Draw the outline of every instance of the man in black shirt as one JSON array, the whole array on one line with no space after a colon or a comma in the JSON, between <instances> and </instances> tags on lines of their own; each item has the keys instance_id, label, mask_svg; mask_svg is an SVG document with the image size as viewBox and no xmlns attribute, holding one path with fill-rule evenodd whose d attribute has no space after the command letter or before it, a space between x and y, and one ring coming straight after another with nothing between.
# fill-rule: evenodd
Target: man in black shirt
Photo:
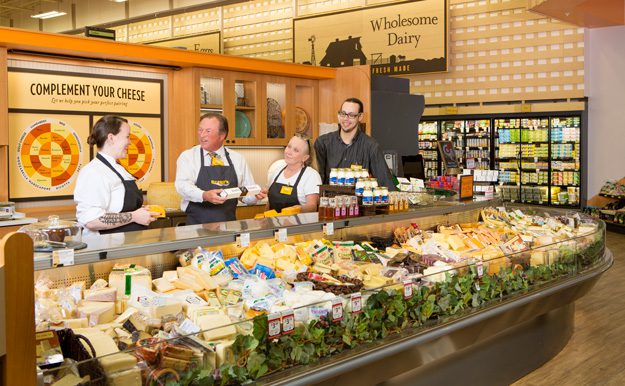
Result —
<instances>
[{"instance_id":1,"label":"man in black shirt","mask_svg":"<svg viewBox=\"0 0 625 386\"><path fill-rule=\"evenodd\" d=\"M318 137L314 145L319 172L324 184L329 184L329 176L331 168L349 168L353 165L359 165L368 170L371 175L377 178L379 186L385 186L392 190L396 190L390 173L381 150L377 142L360 129L363 112L363 104L358 98L348 98L343 103L338 113L339 128L336 132L328 133Z\"/></svg>"}]
</instances>

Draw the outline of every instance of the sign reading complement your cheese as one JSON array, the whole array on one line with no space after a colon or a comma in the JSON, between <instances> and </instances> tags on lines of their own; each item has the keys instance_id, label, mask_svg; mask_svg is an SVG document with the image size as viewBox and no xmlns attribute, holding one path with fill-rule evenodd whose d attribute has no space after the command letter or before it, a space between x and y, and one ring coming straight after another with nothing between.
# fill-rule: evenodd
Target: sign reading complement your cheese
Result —
<instances>
[{"instance_id":1,"label":"sign reading complement your cheese","mask_svg":"<svg viewBox=\"0 0 625 386\"><path fill-rule=\"evenodd\" d=\"M92 74L14 67L8 68L9 141L17 145L9 148L9 197L15 201L42 198L67 198L72 196L78 171L89 161L90 155L87 139L92 126L102 115L113 114L128 118L131 129L130 143L127 157L121 160L122 164L137 180L140 188L145 189L152 182L162 180L162 175L163 87L163 80L158 78L125 77L102 73Z\"/></svg>"},{"instance_id":2,"label":"sign reading complement your cheese","mask_svg":"<svg viewBox=\"0 0 625 386\"><path fill-rule=\"evenodd\" d=\"M340 67L365 64L371 65L371 74L390 75L447 71L447 0L417 0L403 3L397 3L363 8L318 16L305 17L294 20L294 62L298 63L334 67Z\"/></svg>"},{"instance_id":3,"label":"sign reading complement your cheese","mask_svg":"<svg viewBox=\"0 0 625 386\"><path fill-rule=\"evenodd\" d=\"M116 79L111 83L111 79L61 74L9 71L8 76L10 86L9 93L9 108L21 109L28 105L28 109L45 110L52 110L81 111L90 112L95 111L121 114L126 113L161 114L161 84L157 82L137 81L121 79Z\"/></svg>"}]
</instances>

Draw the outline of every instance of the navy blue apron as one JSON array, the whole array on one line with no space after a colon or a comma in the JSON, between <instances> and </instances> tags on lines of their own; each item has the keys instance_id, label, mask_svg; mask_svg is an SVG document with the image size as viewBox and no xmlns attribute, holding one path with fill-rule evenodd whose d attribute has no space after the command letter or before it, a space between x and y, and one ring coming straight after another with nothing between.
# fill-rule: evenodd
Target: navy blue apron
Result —
<instances>
[{"instance_id":1,"label":"navy blue apron","mask_svg":"<svg viewBox=\"0 0 625 386\"><path fill-rule=\"evenodd\" d=\"M280 174L286 169L286 165L277 175L269 188L268 193L269 208L279 212L284 208L297 205L300 205L298 198L298 193L297 191L300 180L306 169L306 165L302 168L295 183L292 187L288 185L276 182Z\"/></svg>"},{"instance_id":2,"label":"navy blue apron","mask_svg":"<svg viewBox=\"0 0 625 386\"><path fill-rule=\"evenodd\" d=\"M97 153L96 158L98 159L108 167L119 177L123 184L125 190L124 197L123 206L120 213L125 213L132 212L140 208L143 204L143 194L138 188L135 180L125 180L119 172L101 155ZM103 234L123 232L143 230L147 229L149 227L133 222L116 228L105 230L100 230L99 233Z\"/></svg>"},{"instance_id":3,"label":"navy blue apron","mask_svg":"<svg viewBox=\"0 0 625 386\"><path fill-rule=\"evenodd\" d=\"M186 209L187 219L186 224L189 225L216 222L231 221L236 219L236 213L237 199L230 199L221 204L215 204L208 202L204 202L198 203L190 201ZM216 189L220 189L233 188L238 186L238 179L232 162L227 151L224 150L229 166L205 166L204 161L204 150L200 147L201 166L197 177L196 186L205 191Z\"/></svg>"}]
</instances>

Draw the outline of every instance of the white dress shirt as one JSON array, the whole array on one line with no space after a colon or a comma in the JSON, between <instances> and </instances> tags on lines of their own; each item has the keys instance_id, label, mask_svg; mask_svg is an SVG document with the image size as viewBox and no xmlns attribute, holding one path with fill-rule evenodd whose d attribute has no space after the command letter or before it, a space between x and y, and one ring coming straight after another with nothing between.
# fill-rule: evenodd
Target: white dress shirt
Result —
<instances>
[{"instance_id":1,"label":"white dress shirt","mask_svg":"<svg viewBox=\"0 0 625 386\"><path fill-rule=\"evenodd\" d=\"M297 187L298 199L300 205L306 205L306 196L310 194L319 194L319 185L321 185L321 178L319 173L313 168L309 166L307 167L302 176ZM268 177L268 184L271 185L279 172L282 171L275 182L290 186L294 186L301 171L288 178L285 177L283 169L286 164L280 168L273 171Z\"/></svg>"},{"instance_id":2,"label":"white dress shirt","mask_svg":"<svg viewBox=\"0 0 625 386\"><path fill-rule=\"evenodd\" d=\"M76 204L76 217L78 222L84 227L88 223L99 218L106 213L118 213L122 211L125 192L124 186L122 182L119 178L111 169L98 159L95 158L79 171L74 192L74 200ZM134 177L120 165L113 158L106 154L100 153L115 169L125 180L134 180ZM84 228L85 233L91 232Z\"/></svg>"},{"instance_id":3,"label":"white dress shirt","mask_svg":"<svg viewBox=\"0 0 625 386\"><path fill-rule=\"evenodd\" d=\"M175 184L176 189L182 198L181 206L181 210L185 211L189 202L195 202L199 203L203 202L203 190L197 187L196 184L201 164L200 153L200 145L196 145L190 149L186 150L178 157L177 164ZM242 155L230 149L227 149L228 153L233 164L238 181L238 186L246 186L255 184L253 177L245 159ZM225 148L223 146L215 152L219 155L225 166L230 166L225 154ZM246 196L241 199L246 204L253 204L258 200L253 196ZM204 165L207 166L211 165L211 158L207 151L203 150L204 158Z\"/></svg>"}]
</instances>

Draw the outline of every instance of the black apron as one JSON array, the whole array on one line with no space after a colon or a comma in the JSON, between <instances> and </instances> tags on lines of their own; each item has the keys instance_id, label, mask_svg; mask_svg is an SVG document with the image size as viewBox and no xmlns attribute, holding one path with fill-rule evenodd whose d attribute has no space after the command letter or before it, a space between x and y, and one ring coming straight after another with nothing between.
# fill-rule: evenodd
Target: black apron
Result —
<instances>
[{"instance_id":1,"label":"black apron","mask_svg":"<svg viewBox=\"0 0 625 386\"><path fill-rule=\"evenodd\" d=\"M236 219L236 213L237 199L230 199L221 204L215 204L208 202L197 203L190 201L186 209L187 219L186 224L188 225L227 221L231 221ZM204 166L204 150L200 147L201 166L197 177L196 186L205 191L216 189L220 189L233 188L238 186L238 179L232 162L227 151L225 153L229 166Z\"/></svg>"},{"instance_id":2,"label":"black apron","mask_svg":"<svg viewBox=\"0 0 625 386\"><path fill-rule=\"evenodd\" d=\"M281 173L286 169L286 165L277 175L269 188L268 193L269 208L279 212L284 208L297 205L300 205L298 198L297 188L301 178L306 170L306 165L302 168L295 183L292 187L288 185L276 182Z\"/></svg>"},{"instance_id":3,"label":"black apron","mask_svg":"<svg viewBox=\"0 0 625 386\"><path fill-rule=\"evenodd\" d=\"M119 177L123 184L125 189L123 205L120 213L132 212L140 208L143 204L143 194L137 186L135 180L125 180L119 172L101 155L97 153L96 158L98 159L108 167ZM132 222L130 223L116 228L105 230L100 230L99 233L103 234L133 231L144 230L149 227Z\"/></svg>"}]
</instances>

